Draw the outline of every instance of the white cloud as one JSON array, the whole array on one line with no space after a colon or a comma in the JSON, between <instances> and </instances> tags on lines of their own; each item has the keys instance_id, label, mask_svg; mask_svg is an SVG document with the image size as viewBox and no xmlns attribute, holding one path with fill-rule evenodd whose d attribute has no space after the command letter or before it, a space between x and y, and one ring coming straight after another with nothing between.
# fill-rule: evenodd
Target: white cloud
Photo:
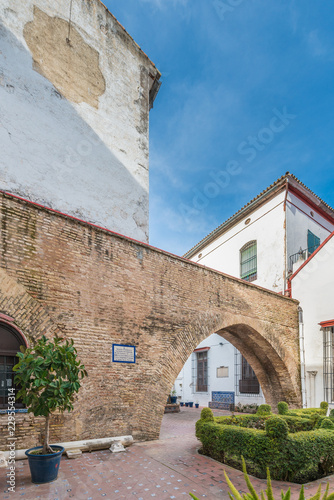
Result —
<instances>
[{"instance_id":1,"label":"white cloud","mask_svg":"<svg viewBox=\"0 0 334 500\"><path fill-rule=\"evenodd\" d=\"M308 39L307 37L309 47L311 54L315 57L323 57L329 55L330 49L329 51L325 44L322 40L321 41L319 35L318 30L312 30L308 35Z\"/></svg>"},{"instance_id":2,"label":"white cloud","mask_svg":"<svg viewBox=\"0 0 334 500\"><path fill-rule=\"evenodd\" d=\"M188 4L189 0L140 0L144 3L148 3L151 4L155 7L161 9L163 9L171 6L180 6L184 7Z\"/></svg>"}]
</instances>

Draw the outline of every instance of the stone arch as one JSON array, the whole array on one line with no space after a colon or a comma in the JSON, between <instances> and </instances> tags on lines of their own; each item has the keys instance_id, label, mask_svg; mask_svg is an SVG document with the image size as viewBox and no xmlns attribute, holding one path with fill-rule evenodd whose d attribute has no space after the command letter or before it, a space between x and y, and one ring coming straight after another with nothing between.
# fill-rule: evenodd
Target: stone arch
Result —
<instances>
[{"instance_id":1,"label":"stone arch","mask_svg":"<svg viewBox=\"0 0 334 500\"><path fill-rule=\"evenodd\" d=\"M300 389L299 358L296 360L296 350L285 349L280 340L280 331L283 327L274 323L262 322L253 317L246 317L236 314L226 314L222 317L211 313L202 313L183 329L175 328L173 340L162 345L161 354L155 370L151 375L151 385L146 390L141 401L141 420L143 431L147 428L147 419L156 420L156 428L152 430L152 436L146 435L146 439L159 437L156 429L160 429L166 399L175 380L188 358L199 343L209 337L212 333L216 333L227 340L241 352L253 368L263 391L266 401L276 410L278 401L287 401L291 407L300 406Z\"/></svg>"}]
</instances>

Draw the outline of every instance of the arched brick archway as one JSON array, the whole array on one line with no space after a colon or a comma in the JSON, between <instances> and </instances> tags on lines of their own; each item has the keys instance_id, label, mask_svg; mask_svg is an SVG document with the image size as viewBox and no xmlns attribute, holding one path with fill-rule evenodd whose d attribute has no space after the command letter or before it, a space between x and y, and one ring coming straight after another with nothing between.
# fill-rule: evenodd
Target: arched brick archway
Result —
<instances>
[{"instance_id":1,"label":"arched brick archway","mask_svg":"<svg viewBox=\"0 0 334 500\"><path fill-rule=\"evenodd\" d=\"M45 334L52 336L59 331L67 337L73 338L89 375L80 391L73 415L61 417L64 427L57 425L57 440L72 440L131 434L137 439L158 438L166 398L178 373L196 346L211 334L217 332L237 347L251 363L258 377L267 400L274 405L280 400L285 400L291 405L301 405L298 320L297 302L248 283L69 217L3 194L0 198L0 214L2 231L0 241L0 311L14 318L18 327L31 338ZM113 343L136 346L136 364L114 363L111 355Z\"/></svg>"},{"instance_id":2,"label":"arched brick archway","mask_svg":"<svg viewBox=\"0 0 334 500\"><path fill-rule=\"evenodd\" d=\"M152 422L155 418L155 426L151 425L152 434L147 437L154 439L159 433L163 411L161 400L165 401L175 380L189 357L198 344L207 338L213 333L220 335L236 347L250 363L256 374L267 402L275 410L279 401L287 401L291 407L301 406L298 345L287 332L285 325L274 324L251 317L243 317L237 314L233 315L225 314L221 317L207 313L202 313L194 320L192 325L188 325L185 329L173 331L173 340L166 349L162 350L156 364L156 371L150 375L152 383L140 399L140 415L141 429L143 433L148 420ZM233 316L237 323L232 323Z\"/></svg>"}]
</instances>

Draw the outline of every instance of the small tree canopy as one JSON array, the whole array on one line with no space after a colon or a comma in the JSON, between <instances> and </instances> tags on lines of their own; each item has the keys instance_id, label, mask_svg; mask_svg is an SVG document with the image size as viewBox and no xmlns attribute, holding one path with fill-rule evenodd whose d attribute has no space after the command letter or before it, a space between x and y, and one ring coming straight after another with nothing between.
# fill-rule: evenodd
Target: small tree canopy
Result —
<instances>
[{"instance_id":1,"label":"small tree canopy","mask_svg":"<svg viewBox=\"0 0 334 500\"><path fill-rule=\"evenodd\" d=\"M63 412L73 410L74 394L78 392L81 385L80 382L87 374L84 366L77 358L77 353L72 339L64 341L62 338L56 338L49 340L43 335L32 348L28 348L23 352L18 353L19 363L12 368L16 372L15 379L15 383L19 385L20 389L17 395L28 408L35 416L42 416L47 417L56 410Z\"/></svg>"},{"instance_id":2,"label":"small tree canopy","mask_svg":"<svg viewBox=\"0 0 334 500\"><path fill-rule=\"evenodd\" d=\"M49 445L49 422L50 414L56 410L63 412L73 410L74 395L78 392L81 385L80 381L87 375L84 365L77 358L77 352L73 344L73 340L66 340L57 337L49 341L44 335L32 348L23 349L17 355L20 361L12 368L16 373L14 382L21 387L16 396L28 407L28 411L37 416L42 416L46 417L45 426L45 433L42 454L53 453Z\"/></svg>"}]
</instances>

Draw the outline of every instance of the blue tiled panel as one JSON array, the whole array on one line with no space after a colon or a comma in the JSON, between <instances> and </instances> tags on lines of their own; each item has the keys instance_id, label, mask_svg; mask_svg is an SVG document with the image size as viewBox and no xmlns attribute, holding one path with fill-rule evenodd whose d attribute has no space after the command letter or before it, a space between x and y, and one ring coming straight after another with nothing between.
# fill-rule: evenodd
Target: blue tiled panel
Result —
<instances>
[{"instance_id":1,"label":"blue tiled panel","mask_svg":"<svg viewBox=\"0 0 334 500\"><path fill-rule=\"evenodd\" d=\"M212 402L223 403L230 404L234 404L235 400L235 393L231 391L224 391L226 392L218 391L212 391Z\"/></svg>"},{"instance_id":2,"label":"blue tiled panel","mask_svg":"<svg viewBox=\"0 0 334 500\"><path fill-rule=\"evenodd\" d=\"M209 402L209 408L214 409L221 409L225 410L234 411L234 404L228 403L213 402Z\"/></svg>"},{"instance_id":3,"label":"blue tiled panel","mask_svg":"<svg viewBox=\"0 0 334 500\"><path fill-rule=\"evenodd\" d=\"M0 414L7 414L7 412L15 411L15 413L26 413L29 411L26 409L18 409L12 410L0 409Z\"/></svg>"}]
</instances>

